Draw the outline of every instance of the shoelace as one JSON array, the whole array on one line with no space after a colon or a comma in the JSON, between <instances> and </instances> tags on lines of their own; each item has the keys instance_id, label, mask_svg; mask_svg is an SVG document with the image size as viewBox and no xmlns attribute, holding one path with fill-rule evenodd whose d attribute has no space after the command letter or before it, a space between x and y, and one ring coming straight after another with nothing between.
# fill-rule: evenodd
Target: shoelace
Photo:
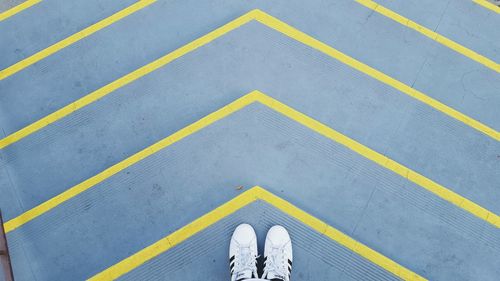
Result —
<instances>
[{"instance_id":1,"label":"shoelace","mask_svg":"<svg viewBox=\"0 0 500 281\"><path fill-rule=\"evenodd\" d=\"M288 270L284 255L284 249L276 248L272 248L270 253L267 257L265 264L265 266L263 276L268 276L269 272L279 276L283 276L283 281L287 280Z\"/></svg>"},{"instance_id":2,"label":"shoelace","mask_svg":"<svg viewBox=\"0 0 500 281\"><path fill-rule=\"evenodd\" d=\"M257 275L257 260L258 256L252 255L250 248L241 248L239 252L239 259L236 260L239 262L236 262L234 272L236 273L248 270L252 272L256 277Z\"/></svg>"}]
</instances>

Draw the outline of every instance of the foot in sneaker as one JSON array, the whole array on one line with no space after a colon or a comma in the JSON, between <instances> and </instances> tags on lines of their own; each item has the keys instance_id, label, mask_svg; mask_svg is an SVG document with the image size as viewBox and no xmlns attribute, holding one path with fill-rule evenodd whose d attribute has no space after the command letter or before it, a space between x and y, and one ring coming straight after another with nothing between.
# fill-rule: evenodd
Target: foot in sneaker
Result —
<instances>
[{"instance_id":1,"label":"foot in sneaker","mask_svg":"<svg viewBox=\"0 0 500 281\"><path fill-rule=\"evenodd\" d=\"M264 272L262 278L266 278L275 281L289 281L291 272L293 256L292 253L292 246L290 237L286 229L281 226L273 226L268 232L266 239L264 253Z\"/></svg>"},{"instance_id":2,"label":"foot in sneaker","mask_svg":"<svg viewBox=\"0 0 500 281\"><path fill-rule=\"evenodd\" d=\"M231 277L231 281L245 280L251 278L257 278L257 238L254 229L249 224L241 224L234 231L230 244L229 257Z\"/></svg>"}]
</instances>

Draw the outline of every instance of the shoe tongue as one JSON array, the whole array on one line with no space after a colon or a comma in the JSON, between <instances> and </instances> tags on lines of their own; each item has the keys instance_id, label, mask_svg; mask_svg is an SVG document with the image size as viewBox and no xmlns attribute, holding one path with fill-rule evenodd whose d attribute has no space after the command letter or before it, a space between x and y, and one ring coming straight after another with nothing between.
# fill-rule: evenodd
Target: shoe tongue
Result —
<instances>
[{"instance_id":1,"label":"shoe tongue","mask_svg":"<svg viewBox=\"0 0 500 281\"><path fill-rule=\"evenodd\" d=\"M238 281L253 278L251 270L245 270L238 272L236 275L236 281Z\"/></svg>"}]
</instances>

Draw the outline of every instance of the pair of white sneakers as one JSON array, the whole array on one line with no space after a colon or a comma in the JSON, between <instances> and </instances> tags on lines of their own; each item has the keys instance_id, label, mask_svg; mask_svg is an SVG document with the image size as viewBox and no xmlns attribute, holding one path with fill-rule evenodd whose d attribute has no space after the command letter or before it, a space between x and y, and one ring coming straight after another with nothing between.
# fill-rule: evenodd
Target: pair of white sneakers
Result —
<instances>
[{"instance_id":1,"label":"pair of white sneakers","mask_svg":"<svg viewBox=\"0 0 500 281\"><path fill-rule=\"evenodd\" d=\"M258 250L257 249L257 238L253 227L248 224L241 224L234 230L230 244L229 257L231 277L231 281L250 280L254 278L258 278L257 267ZM274 281L289 281L291 272L293 259L291 239L287 231L284 227L278 225L272 227L267 233L264 252L264 271L261 278Z\"/></svg>"}]
</instances>

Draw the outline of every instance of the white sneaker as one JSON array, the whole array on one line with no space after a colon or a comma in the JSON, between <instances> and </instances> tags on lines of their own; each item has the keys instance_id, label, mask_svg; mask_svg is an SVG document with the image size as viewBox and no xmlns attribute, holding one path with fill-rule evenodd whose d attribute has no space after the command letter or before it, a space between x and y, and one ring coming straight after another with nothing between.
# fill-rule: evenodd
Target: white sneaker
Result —
<instances>
[{"instance_id":1,"label":"white sneaker","mask_svg":"<svg viewBox=\"0 0 500 281\"><path fill-rule=\"evenodd\" d=\"M249 224L241 224L234 231L230 244L229 257L231 277L231 281L245 280L251 278L257 278L257 238L254 229Z\"/></svg>"},{"instance_id":2,"label":"white sneaker","mask_svg":"<svg viewBox=\"0 0 500 281\"><path fill-rule=\"evenodd\" d=\"M264 254L264 272L262 278L266 278L275 281L289 281L291 273L293 257L291 239L286 229L281 226L274 226L268 231L266 239Z\"/></svg>"}]
</instances>

